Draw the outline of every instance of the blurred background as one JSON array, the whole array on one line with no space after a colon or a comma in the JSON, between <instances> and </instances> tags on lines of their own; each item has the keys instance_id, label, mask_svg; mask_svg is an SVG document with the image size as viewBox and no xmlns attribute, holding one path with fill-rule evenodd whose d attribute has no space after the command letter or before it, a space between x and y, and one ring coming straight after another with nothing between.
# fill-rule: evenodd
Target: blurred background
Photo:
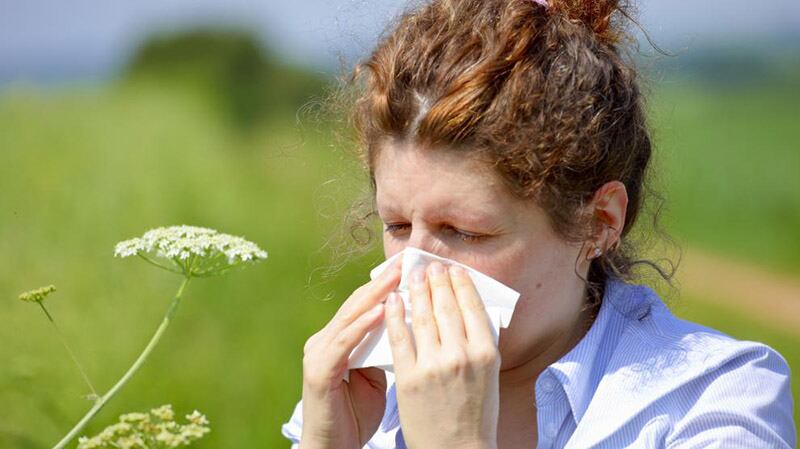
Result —
<instances>
[{"instance_id":1,"label":"blurred background","mask_svg":"<svg viewBox=\"0 0 800 449\"><path fill-rule=\"evenodd\" d=\"M292 2L187 0L96 1L0 0L0 401L0 448L50 448L88 408L81 379L40 310L15 299L20 292L53 283L59 290L48 299L49 309L102 392L122 374L152 334L180 280L138 261L112 258L113 244L155 227L177 224L206 226L254 240L270 253L265 264L221 278L193 282L172 326L146 364L85 432L95 434L123 413L171 403L181 415L198 408L210 417L212 432L195 447L289 447L279 430L300 398L302 345L307 337L320 328L354 288L368 280L368 270L383 259L380 247L363 256L343 260L348 247L339 230L347 204L366 187L366 179L335 134L342 126L341 117L327 116L317 107L341 70L366 55L389 20L406 5L401 0L297 0ZM754 3L743 0L670 1L640 0L639 21L655 43L675 56L661 57L636 30L656 145L657 185L665 200L662 224L683 250L676 288L658 287L677 314L744 339L764 341L782 353L797 374L800 369L800 3L790 0ZM792 384L796 398L800 383L796 373Z\"/></svg>"}]
</instances>

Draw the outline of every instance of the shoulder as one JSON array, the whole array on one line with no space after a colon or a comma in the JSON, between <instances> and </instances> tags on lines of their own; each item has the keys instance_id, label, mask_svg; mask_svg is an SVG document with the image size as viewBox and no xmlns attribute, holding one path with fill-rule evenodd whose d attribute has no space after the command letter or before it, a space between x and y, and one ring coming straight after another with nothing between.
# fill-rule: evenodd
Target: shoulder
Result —
<instances>
[{"instance_id":1,"label":"shoulder","mask_svg":"<svg viewBox=\"0 0 800 449\"><path fill-rule=\"evenodd\" d=\"M773 348L761 342L738 340L713 329L670 316L663 319L662 328L671 344L665 350L669 354L679 355L694 367L677 370L686 374L677 377L670 402L683 412L674 421L667 441L670 447L693 447L724 443L725 447L796 447L796 430L793 418L793 403L790 385L790 369L785 359Z\"/></svg>"},{"instance_id":2,"label":"shoulder","mask_svg":"<svg viewBox=\"0 0 800 449\"><path fill-rule=\"evenodd\" d=\"M645 286L627 284L617 286L618 292L611 299L620 336L594 398L613 400L616 418L631 419L658 414L664 429L664 440L668 447L691 447L702 446L701 442L730 441L731 447L794 447L796 435L793 419L793 406L790 387L790 370L784 358L772 348L760 342L738 340L714 329L675 317L653 291Z\"/></svg>"},{"instance_id":3,"label":"shoulder","mask_svg":"<svg viewBox=\"0 0 800 449\"><path fill-rule=\"evenodd\" d=\"M737 339L715 329L676 317L649 286L632 284L616 284L616 294L607 296L620 332L615 353L617 363L629 368L637 367L641 368L650 367L667 369L671 376L664 376L663 370L652 372L654 380L659 379L663 382L680 381L685 377L711 376L734 372L745 376L750 368L764 368L788 379L789 369L787 362L778 352L764 343ZM744 361L761 361L750 365Z\"/></svg>"}]
</instances>

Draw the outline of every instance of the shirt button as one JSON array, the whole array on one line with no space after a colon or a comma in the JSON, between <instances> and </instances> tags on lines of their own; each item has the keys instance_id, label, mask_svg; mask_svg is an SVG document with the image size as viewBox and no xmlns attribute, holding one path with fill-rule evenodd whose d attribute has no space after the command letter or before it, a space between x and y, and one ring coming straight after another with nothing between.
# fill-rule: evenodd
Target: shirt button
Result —
<instances>
[{"instance_id":1,"label":"shirt button","mask_svg":"<svg viewBox=\"0 0 800 449\"><path fill-rule=\"evenodd\" d=\"M549 377L544 377L540 383L540 386L542 390L542 392L547 393L551 393L554 391L555 387L555 381Z\"/></svg>"}]
</instances>

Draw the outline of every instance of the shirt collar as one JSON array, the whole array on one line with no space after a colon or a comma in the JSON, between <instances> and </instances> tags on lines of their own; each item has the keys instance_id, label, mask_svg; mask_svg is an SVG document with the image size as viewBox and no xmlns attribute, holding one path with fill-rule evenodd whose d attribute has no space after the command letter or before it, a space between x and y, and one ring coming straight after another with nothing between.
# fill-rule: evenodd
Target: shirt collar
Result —
<instances>
[{"instance_id":1,"label":"shirt collar","mask_svg":"<svg viewBox=\"0 0 800 449\"><path fill-rule=\"evenodd\" d=\"M637 317L649 310L649 303L641 290L648 287L624 283L621 279L612 276L607 279L602 302L596 318L588 331L575 347L557 361L549 366L542 374L549 372L562 385L570 406L576 425L582 418L588 407L623 331L626 318Z\"/></svg>"}]
</instances>

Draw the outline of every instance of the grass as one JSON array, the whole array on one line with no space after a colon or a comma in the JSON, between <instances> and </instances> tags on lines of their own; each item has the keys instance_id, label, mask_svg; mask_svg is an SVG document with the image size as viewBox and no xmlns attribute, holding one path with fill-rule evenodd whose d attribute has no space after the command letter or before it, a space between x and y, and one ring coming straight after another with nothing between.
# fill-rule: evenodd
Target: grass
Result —
<instances>
[{"instance_id":1,"label":"grass","mask_svg":"<svg viewBox=\"0 0 800 449\"><path fill-rule=\"evenodd\" d=\"M20 292L53 282L59 290L48 299L50 309L99 388L106 390L131 362L153 332L180 280L138 261L112 258L113 244L157 226L186 223L207 226L253 240L269 252L269 259L260 266L222 278L192 282L175 320L150 360L86 433L95 433L121 413L172 402L178 412L191 412L195 407L208 414L213 430L198 447L279 447L286 444L278 430L300 396L300 368L303 341L324 324L339 302L322 300L328 293L339 300L367 279L365 262L357 260L332 281L326 283L315 269L330 262L322 247L337 220L318 216L320 211L338 209L339 192L348 190L346 181L323 184L342 170L343 162L320 139L321 134L286 123L267 123L253 139L241 140L229 134L205 106L151 87L133 91L73 92L51 98L27 91L4 97L0 106L0 184L4 207L0 209L0 296L4 298L0 358L7 368L0 375L0 447L49 448L88 407L81 381L39 310L15 299Z\"/></svg>"},{"instance_id":2,"label":"grass","mask_svg":"<svg viewBox=\"0 0 800 449\"><path fill-rule=\"evenodd\" d=\"M0 255L0 295L4 322L0 329L0 404L0 448L49 448L87 409L81 380L38 309L14 299L22 291L52 283L59 288L47 303L96 384L104 391L122 373L153 332L180 280L135 260L113 259L113 244L157 226L187 223L245 236L270 252L265 264L222 278L191 283L176 319L149 361L85 433L95 433L123 412L148 409L169 401L180 414L200 408L211 420L212 432L196 447L287 447L279 431L300 396L302 346L306 338L325 324L343 298L368 279L366 272L381 259L378 251L349 263L331 280L322 279L319 268L332 262L323 246L339 222L345 201L363 182L351 163L331 148L324 124L295 125L293 113L279 114L247 138L234 134L206 104L150 84L126 89L101 88L44 94L34 91L5 92L0 98ZM668 177L669 227L693 244L735 254L797 274L799 194L795 127L791 117L797 98L794 93L745 92L730 98L674 88L656 95L654 115ZM799 346L782 332L730 312L693 304L685 315L739 337L766 340L797 366Z\"/></svg>"},{"instance_id":3,"label":"grass","mask_svg":"<svg viewBox=\"0 0 800 449\"><path fill-rule=\"evenodd\" d=\"M678 85L664 84L652 98L656 148L656 163L661 172L661 188L666 194L668 211L665 223L676 236L696 246L760 264L792 276L800 276L800 198L800 129L797 125L800 114L797 105L800 100L800 78L794 77L779 85L750 86L737 90L714 90L708 86L688 84Z\"/></svg>"}]
</instances>

